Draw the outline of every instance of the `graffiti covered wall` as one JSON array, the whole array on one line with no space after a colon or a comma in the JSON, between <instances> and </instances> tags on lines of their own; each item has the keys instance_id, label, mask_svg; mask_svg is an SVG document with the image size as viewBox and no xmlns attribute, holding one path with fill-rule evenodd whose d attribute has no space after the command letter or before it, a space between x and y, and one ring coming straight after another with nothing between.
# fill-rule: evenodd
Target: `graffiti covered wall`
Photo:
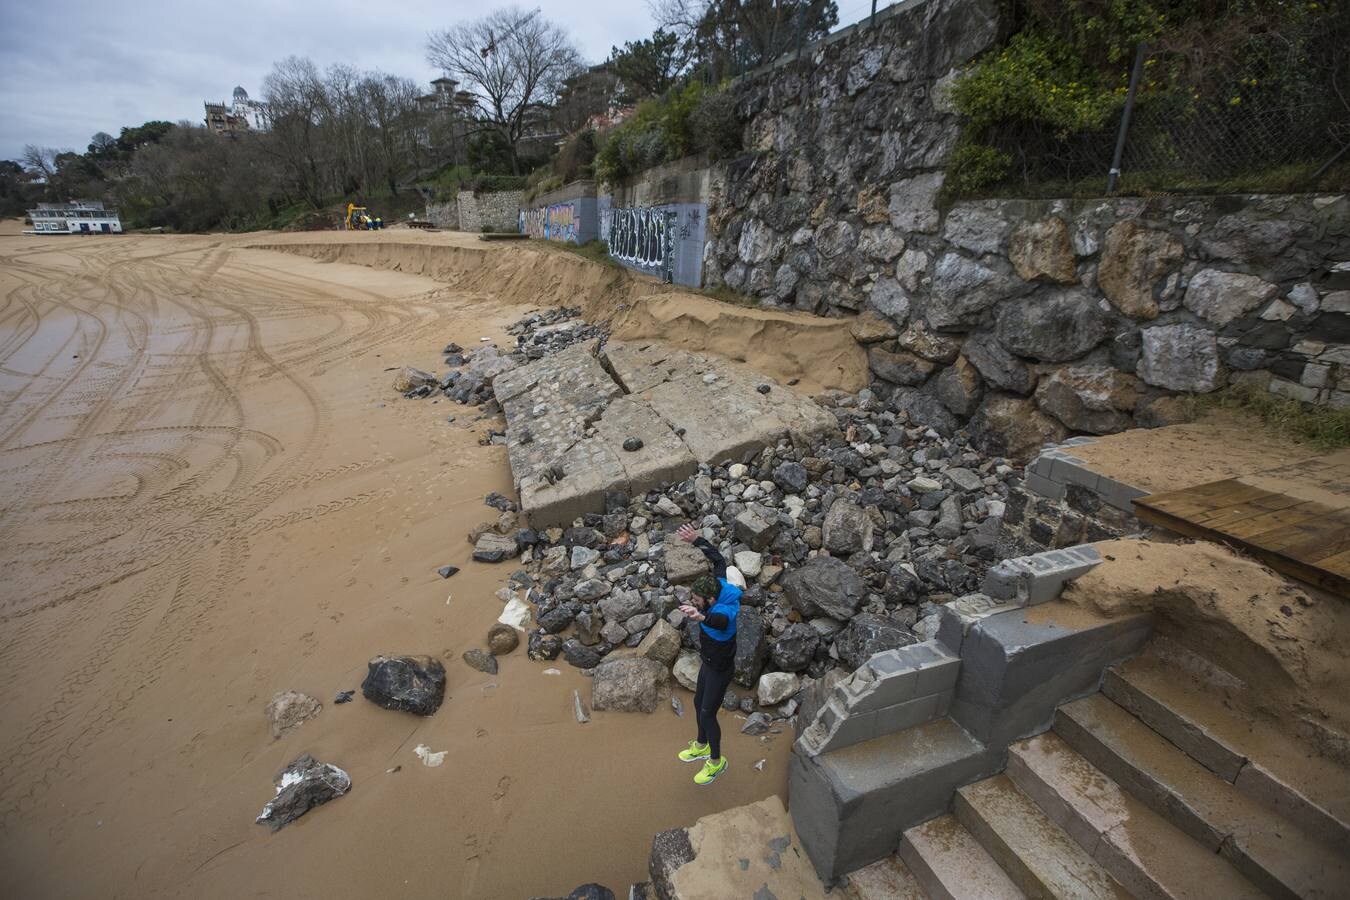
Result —
<instances>
[{"instance_id":1,"label":"graffiti covered wall","mask_svg":"<svg viewBox=\"0 0 1350 900\"><path fill-rule=\"evenodd\" d=\"M612 197L601 197L601 238L607 245L610 255L624 265L675 283L695 287L701 286L702 259L704 243L706 206L702 203L673 203L654 206L612 207Z\"/></svg>"},{"instance_id":2,"label":"graffiti covered wall","mask_svg":"<svg viewBox=\"0 0 1350 900\"><path fill-rule=\"evenodd\" d=\"M533 238L576 243L580 244L594 239L598 231L594 218L595 199L590 197L588 203L586 199L581 199L521 210L519 214L519 227L521 232ZM588 207L592 212L588 223L585 211Z\"/></svg>"}]
</instances>

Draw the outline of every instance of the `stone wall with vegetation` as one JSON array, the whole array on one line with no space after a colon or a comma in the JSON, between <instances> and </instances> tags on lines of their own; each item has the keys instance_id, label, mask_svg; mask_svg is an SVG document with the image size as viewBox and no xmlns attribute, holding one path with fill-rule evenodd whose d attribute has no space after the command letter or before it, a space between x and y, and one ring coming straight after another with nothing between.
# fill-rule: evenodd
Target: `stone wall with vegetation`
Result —
<instances>
[{"instance_id":1,"label":"stone wall with vegetation","mask_svg":"<svg viewBox=\"0 0 1350 900\"><path fill-rule=\"evenodd\" d=\"M1350 407L1350 227L1350 197L1319 195L1126 198L1069 201L989 200L954 204L907 232L893 270L874 280L854 332L868 344L871 369L894 403L942 429L968 423L985 444L1019 453L1071 433L1099 434L1169 422L1178 417L1177 395L1208 393L1241 381L1303 401Z\"/></svg>"},{"instance_id":2,"label":"stone wall with vegetation","mask_svg":"<svg viewBox=\"0 0 1350 900\"><path fill-rule=\"evenodd\" d=\"M1172 420L1178 394L1211 392L1235 381L1250 381L1285 396L1343 406L1350 403L1350 270L1350 209L1344 196L1246 196L950 201L944 191L946 168L960 139L960 121L948 94L961 66L997 42L997 4L983 0L929 0L903 8L841 41L824 42L799 61L757 73L734 87L747 152L712 171L704 282L760 298L762 303L832 316L857 316L856 333L867 346L877 388L896 407L946 433L967 425L987 450L1020 456L1070 433L1104 433Z\"/></svg>"}]
</instances>

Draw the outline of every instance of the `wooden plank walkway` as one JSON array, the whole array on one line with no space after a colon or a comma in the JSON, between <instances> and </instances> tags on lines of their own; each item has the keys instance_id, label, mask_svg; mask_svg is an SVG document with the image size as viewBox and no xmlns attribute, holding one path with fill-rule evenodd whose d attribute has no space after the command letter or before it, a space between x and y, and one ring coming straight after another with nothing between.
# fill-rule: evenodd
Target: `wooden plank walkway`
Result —
<instances>
[{"instance_id":1,"label":"wooden plank walkway","mask_svg":"<svg viewBox=\"0 0 1350 900\"><path fill-rule=\"evenodd\" d=\"M1268 470L1136 499L1134 508L1139 519L1191 537L1226 543L1283 573L1343 597L1350 598L1350 450L1325 456L1309 459Z\"/></svg>"}]
</instances>

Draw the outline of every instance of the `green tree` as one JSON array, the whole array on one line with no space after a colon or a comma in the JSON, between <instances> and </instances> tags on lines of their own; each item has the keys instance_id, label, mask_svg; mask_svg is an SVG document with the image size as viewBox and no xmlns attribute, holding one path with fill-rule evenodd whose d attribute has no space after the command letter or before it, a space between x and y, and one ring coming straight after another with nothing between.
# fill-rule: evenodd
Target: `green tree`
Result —
<instances>
[{"instance_id":1,"label":"green tree","mask_svg":"<svg viewBox=\"0 0 1350 900\"><path fill-rule=\"evenodd\" d=\"M643 99L662 95L675 84L678 77L688 64L688 49L675 33L658 27L650 38L626 42L622 49L613 47L607 66L620 79L621 89L619 101L625 104L633 104Z\"/></svg>"}]
</instances>

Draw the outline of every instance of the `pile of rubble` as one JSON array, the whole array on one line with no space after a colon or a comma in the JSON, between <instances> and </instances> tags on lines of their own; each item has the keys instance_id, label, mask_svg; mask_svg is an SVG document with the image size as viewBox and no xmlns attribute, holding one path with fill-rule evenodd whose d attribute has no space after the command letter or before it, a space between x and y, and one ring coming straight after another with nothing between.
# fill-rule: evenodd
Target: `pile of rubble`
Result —
<instances>
[{"instance_id":1,"label":"pile of rubble","mask_svg":"<svg viewBox=\"0 0 1350 900\"><path fill-rule=\"evenodd\" d=\"M469 351L453 341L442 349L442 363L449 371L441 376L409 366L399 368L393 387L409 400L429 397L438 392L457 403L484 407L485 414L494 415L500 411L492 392L492 384L496 376L581 342L604 337L603 329L579 319L579 308L552 308L526 316L508 327L507 331L516 337L516 349L505 354L494 344L488 343Z\"/></svg>"},{"instance_id":2,"label":"pile of rubble","mask_svg":"<svg viewBox=\"0 0 1350 900\"><path fill-rule=\"evenodd\" d=\"M526 645L531 659L557 659L597 674L596 694L613 691L603 663L613 654L659 662L657 669L615 671L641 698L631 708L648 708L669 675L692 690L697 673L698 627L677 609L690 598L687 585L709 568L701 552L674 537L677 526L689 521L737 568L747 583L737 628L736 681L753 694L726 702L749 712L758 705L786 718L795 712L800 688L837 666L854 669L874 653L928 639L937 627L937 605L978 590L985 570L996 561L996 544L1006 496L1021 472L1001 459L982 458L960 434L949 439L909 419L866 390L825 401L840 427L838 435L803 447L786 440L728 465L700 465L695 474L677 483L631 497L613 490L604 497L604 512L585 513L566 525L539 531L523 527L512 508L471 532L477 560L500 561L518 556L523 563L499 596L508 603L502 619L520 625L536 620Z\"/></svg>"}]
</instances>

